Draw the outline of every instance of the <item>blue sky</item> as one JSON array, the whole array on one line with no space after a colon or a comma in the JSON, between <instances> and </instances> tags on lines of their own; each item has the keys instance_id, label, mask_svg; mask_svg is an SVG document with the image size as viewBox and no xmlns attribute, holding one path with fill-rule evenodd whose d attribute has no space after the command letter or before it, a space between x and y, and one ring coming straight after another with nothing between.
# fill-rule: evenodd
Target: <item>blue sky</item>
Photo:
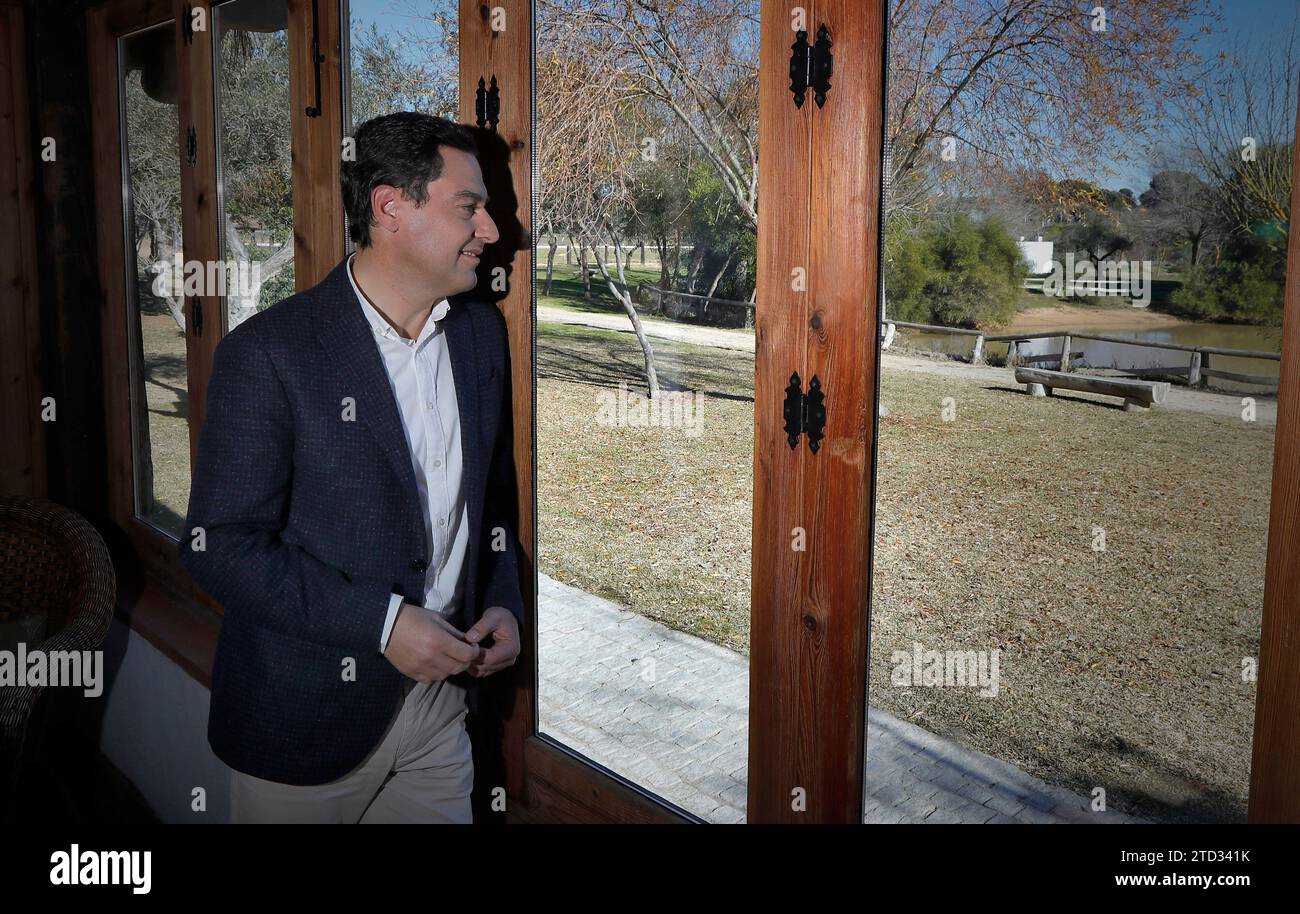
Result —
<instances>
[{"instance_id":1,"label":"blue sky","mask_svg":"<svg viewBox=\"0 0 1300 914\"><path fill-rule=\"evenodd\" d=\"M1219 7L1221 18L1215 25L1215 33L1202 39L1199 44L1204 57L1211 58L1219 52L1243 48L1254 50L1284 43L1300 13L1300 0L1221 0ZM419 25L425 33L432 29L431 22L418 23L411 12L424 13L433 8L455 8L449 0L350 0L352 20L359 25L367 26L374 21L382 31L398 32ZM1138 195L1148 187L1152 169L1147 162L1135 161L1122 164L1109 163L1116 173L1114 177L1099 175L1091 177L1110 188L1130 187ZM1188 22L1188 32L1196 31L1204 22Z\"/></svg>"},{"instance_id":2,"label":"blue sky","mask_svg":"<svg viewBox=\"0 0 1300 914\"><path fill-rule=\"evenodd\" d=\"M1222 51L1230 53L1243 48L1252 51L1284 44L1300 11L1300 0L1223 0L1220 6L1221 19L1214 24L1215 34L1205 37L1198 43L1203 57L1212 58ZM1129 187L1138 195L1148 188L1152 168L1145 162L1130 162L1119 166L1112 164L1118 174L1101 182L1107 187L1114 189ZM1193 31L1204 23L1189 23L1189 31Z\"/></svg>"}]
</instances>

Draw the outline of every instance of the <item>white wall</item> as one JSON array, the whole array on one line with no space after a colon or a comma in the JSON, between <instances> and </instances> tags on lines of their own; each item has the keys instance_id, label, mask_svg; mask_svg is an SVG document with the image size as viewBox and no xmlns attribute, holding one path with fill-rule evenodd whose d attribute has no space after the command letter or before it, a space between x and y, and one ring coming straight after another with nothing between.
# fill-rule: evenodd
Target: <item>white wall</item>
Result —
<instances>
[{"instance_id":1,"label":"white wall","mask_svg":"<svg viewBox=\"0 0 1300 914\"><path fill-rule=\"evenodd\" d=\"M104 647L108 680L105 690L100 747L106 756L137 788L163 822L226 823L229 817L230 769L213 754L206 738L209 691L142 637L114 619ZM192 792L197 786L206 790L206 812L192 811Z\"/></svg>"}]
</instances>

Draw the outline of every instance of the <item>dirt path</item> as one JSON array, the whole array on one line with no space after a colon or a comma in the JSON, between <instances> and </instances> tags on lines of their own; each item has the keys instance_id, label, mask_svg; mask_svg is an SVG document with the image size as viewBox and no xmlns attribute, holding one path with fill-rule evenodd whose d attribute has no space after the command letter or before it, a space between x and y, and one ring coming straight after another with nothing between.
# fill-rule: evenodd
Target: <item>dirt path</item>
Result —
<instances>
[{"instance_id":1,"label":"dirt path","mask_svg":"<svg viewBox=\"0 0 1300 914\"><path fill-rule=\"evenodd\" d=\"M982 381L1023 389L1023 385L1016 384L1012 370L1000 367L971 365L967 363L894 353L886 353L881 367L886 370L904 371ZM1242 396L1191 389L1171 384L1166 404L1156 408L1197 412L1240 419L1243 407ZM1255 397L1256 422L1268 426L1276 425L1276 397ZM1118 402L1117 398L1090 394L1077 391L1062 391L1062 395L1114 404Z\"/></svg>"},{"instance_id":2,"label":"dirt path","mask_svg":"<svg viewBox=\"0 0 1300 914\"><path fill-rule=\"evenodd\" d=\"M755 347L753 331L720 329L672 322L642 317L642 325L648 336L728 349L753 352ZM628 318L622 314L606 314L577 311L551 306L538 306L538 321L580 325L595 328L631 333L631 326Z\"/></svg>"},{"instance_id":3,"label":"dirt path","mask_svg":"<svg viewBox=\"0 0 1300 914\"><path fill-rule=\"evenodd\" d=\"M1145 330L1184 325L1193 323L1171 315L1146 309L1124 308L1085 308L1063 304L1053 306L1028 309L1018 312L1009 325L996 333L1025 333L1087 328L1093 332L1104 332L1124 330Z\"/></svg>"},{"instance_id":4,"label":"dirt path","mask_svg":"<svg viewBox=\"0 0 1300 914\"><path fill-rule=\"evenodd\" d=\"M913 372L988 382L1019 388L1010 369L887 352L883 356L882 369ZM752 332L704 327L643 318L642 323L648 336L726 349L754 352L755 338ZM1168 401L1160 409L1182 410L1235 418L1241 418L1242 396L1189 389L1171 384ZM581 312L550 306L538 306L538 319L542 322L574 324L600 329L632 333L628 319L622 315ZM1032 312L1022 312L1021 316L1051 312L1078 312L1091 318L1111 313L1128 320L1123 326L1131 329L1138 315L1122 311L1111 312L1074 308L1065 305L1055 308L1036 309ZM1272 397L1256 397L1256 421L1270 427L1276 424L1276 399ZM1178 319L1152 312L1139 315L1157 321L1143 326L1161 326L1160 321L1179 323ZM1113 398L1071 391L1064 395L1110 403L1118 402ZM1028 331L1033 328L1013 325L1014 329ZM1052 320L1070 319L1058 313Z\"/></svg>"}]
</instances>

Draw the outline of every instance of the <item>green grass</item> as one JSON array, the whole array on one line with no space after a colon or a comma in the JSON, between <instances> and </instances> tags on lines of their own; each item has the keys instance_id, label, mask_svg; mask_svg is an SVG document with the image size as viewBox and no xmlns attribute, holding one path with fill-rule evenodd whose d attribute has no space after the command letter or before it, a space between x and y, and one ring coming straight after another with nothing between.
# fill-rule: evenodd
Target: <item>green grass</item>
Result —
<instances>
[{"instance_id":1,"label":"green grass","mask_svg":"<svg viewBox=\"0 0 1300 914\"><path fill-rule=\"evenodd\" d=\"M602 277L597 274L591 281L591 300L585 299L583 282L577 275L577 267L559 263L555 264L550 295L541 294L545 277L544 262L537 275L538 304L564 308L572 311L598 313L623 313L623 308L613 297ZM625 276L634 294L638 283L643 282L658 285L661 278L658 268L642 268L634 265L633 269L625 270ZM638 305L638 313L646 310Z\"/></svg>"}]
</instances>

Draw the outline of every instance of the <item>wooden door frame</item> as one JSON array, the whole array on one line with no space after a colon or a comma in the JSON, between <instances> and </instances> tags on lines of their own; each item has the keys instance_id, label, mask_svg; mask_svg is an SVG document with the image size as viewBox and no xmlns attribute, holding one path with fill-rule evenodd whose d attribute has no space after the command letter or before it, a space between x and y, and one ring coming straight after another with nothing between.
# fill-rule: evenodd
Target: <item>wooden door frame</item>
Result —
<instances>
[{"instance_id":1,"label":"wooden door frame","mask_svg":"<svg viewBox=\"0 0 1300 914\"><path fill-rule=\"evenodd\" d=\"M147 579L175 595L188 591L188 576L178 562L175 542L136 515L131 372L130 311L133 300L125 281L126 254L124 192L127 182L121 133L118 42L122 36L171 21L176 50L178 77L178 133L175 151L180 164L183 244L186 259L216 257L203 249L214 233L200 231L193 206L184 203L197 193L210 200L215 179L210 130L196 131L196 165L187 167L182 156L187 130L205 110L181 89L185 72L210 81L211 68L197 65L194 58L206 44L207 35L196 34L192 45L185 44L180 23L186 6L178 0L113 0L87 10L87 48L91 73L92 135L97 157L95 172L98 270L100 288L104 403L110 516L127 537ZM195 298L185 297L187 377L211 362L213 342L193 334ZM216 315L214 299L198 299L207 314ZM192 463L197 434L192 421L189 432ZM199 398L190 390L188 398L193 402Z\"/></svg>"},{"instance_id":2,"label":"wooden door frame","mask_svg":"<svg viewBox=\"0 0 1300 914\"><path fill-rule=\"evenodd\" d=\"M221 607L194 586L178 560L178 543L136 515L129 326L131 301L125 279L126 242L117 41L124 35L171 20L176 48L178 76L178 131L176 151L180 164L184 260L212 261L221 257L217 207L217 132L214 77L212 0L103 0L86 11L93 141L96 151L95 196L103 362L103 385L110 517L121 530L138 567L125 576L119 618L203 684L209 684ZM290 41L289 79L296 287L300 290L319 282L343 256L343 216L338 183L342 127L339 5L320 0L314 23L311 0L286 0ZM190 463L195 460L215 348L225 333L225 302L217 295L185 297ZM321 117L305 117L305 107L315 101L315 70L310 51L313 27L320 28ZM184 151L190 127L194 127L194 162L187 162ZM197 15L200 25L187 36L181 22ZM195 333L194 305L203 310L202 331Z\"/></svg>"},{"instance_id":3,"label":"wooden door frame","mask_svg":"<svg viewBox=\"0 0 1300 914\"><path fill-rule=\"evenodd\" d=\"M794 104L787 66L794 35L789 7L763 4L760 87L758 295L756 313L756 395L749 778L747 822L861 823L866 739L869 600L871 571L879 341L878 282L884 95L884 0L810 0L804 3L809 44L826 25L832 45L833 75L824 106L815 101L811 87L802 106ZM826 434L815 453L803 438L792 450L786 443L780 403L795 374L805 392L818 382L826 401ZM796 531L803 531L802 551L795 551Z\"/></svg>"},{"instance_id":4,"label":"wooden door frame","mask_svg":"<svg viewBox=\"0 0 1300 914\"><path fill-rule=\"evenodd\" d=\"M765 670L761 683L751 676L749 783L749 821L860 821L865 740L866 656L875 416L877 235L879 221L883 61L868 52L883 36L883 0L869 0L867 16L852 0L819 0L808 5L810 17L830 25L841 57L833 97L824 108L795 108L788 90L789 10L767 2L762 15L760 180L765 199L783 201L760 208L760 232L771 238L793 223L802 226L796 246L780 251L760 243L757 314L753 626L751 667ZM505 776L512 818L521 821L683 822L697 819L538 732L536 711L535 426L532 225L532 12L529 0L504 0L505 31L493 32L488 5L462 0L460 11L460 100L462 121L475 122L478 81L498 78L501 154L484 158L485 170L507 166L523 230L513 258L516 281L498 303L509 327L514 397L514 437L526 633L515 679L494 684L505 724ZM813 456L804 442L792 450L779 426L785 384L796 369L806 379L816 374L829 392L826 436ZM814 220L830 218L859 228L814 251L809 230ZM861 257L867 268L853 275L833 269L838 257ZM810 546L803 554L791 550L789 530L804 525ZM790 271L797 264L810 276L806 292L791 290ZM802 812L792 811L790 789L802 788L808 804Z\"/></svg>"},{"instance_id":5,"label":"wooden door frame","mask_svg":"<svg viewBox=\"0 0 1300 914\"><path fill-rule=\"evenodd\" d=\"M1247 818L1250 823L1300 823L1300 234L1296 230L1295 214L1300 211L1300 116L1298 112L1292 167L1292 192L1279 383L1262 624Z\"/></svg>"}]
</instances>

